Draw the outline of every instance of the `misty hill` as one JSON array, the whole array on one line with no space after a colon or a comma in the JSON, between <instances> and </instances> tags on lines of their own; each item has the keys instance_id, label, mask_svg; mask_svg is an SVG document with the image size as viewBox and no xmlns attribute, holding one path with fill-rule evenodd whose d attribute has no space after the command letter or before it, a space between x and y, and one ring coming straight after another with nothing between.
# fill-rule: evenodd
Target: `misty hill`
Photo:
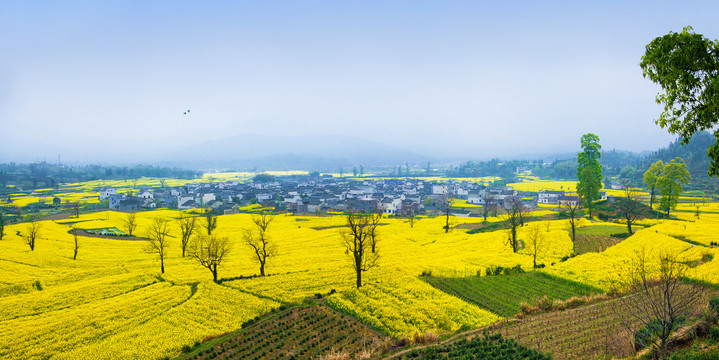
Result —
<instances>
[{"instance_id":1,"label":"misty hill","mask_svg":"<svg viewBox=\"0 0 719 360\"><path fill-rule=\"evenodd\" d=\"M708 148L713 145L716 141L715 137L709 132L703 131L695 134L688 144L682 146L679 139L671 143L665 148L660 149L652 154L648 159L645 166L642 171L646 171L650 165L658 160L661 160L666 163L679 156L684 160L691 175L691 184L684 188L715 191L719 190L719 180L715 177L709 177L708 173L710 162L707 152Z\"/></svg>"},{"instance_id":2,"label":"misty hill","mask_svg":"<svg viewBox=\"0 0 719 360\"><path fill-rule=\"evenodd\" d=\"M204 142L187 148L177 152L168 159L167 163L186 167L228 167L244 169L271 170L283 170L298 169L336 171L340 167L348 167L359 165L372 166L423 162L428 161L425 157L404 149L381 143L355 137L331 135L275 136L252 134L243 134Z\"/></svg>"}]
</instances>

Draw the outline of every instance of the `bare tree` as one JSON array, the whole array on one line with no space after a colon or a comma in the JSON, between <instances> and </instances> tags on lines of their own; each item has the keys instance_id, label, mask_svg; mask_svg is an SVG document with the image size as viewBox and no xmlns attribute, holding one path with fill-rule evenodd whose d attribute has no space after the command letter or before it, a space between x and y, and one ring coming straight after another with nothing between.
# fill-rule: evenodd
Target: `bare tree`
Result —
<instances>
[{"instance_id":1,"label":"bare tree","mask_svg":"<svg viewBox=\"0 0 719 360\"><path fill-rule=\"evenodd\" d=\"M382 218L382 212L375 212L370 215L369 228L368 227L369 232L371 248L371 252L374 253L376 252L376 246L379 239L378 231L377 229L380 222Z\"/></svg>"},{"instance_id":2,"label":"bare tree","mask_svg":"<svg viewBox=\"0 0 719 360\"><path fill-rule=\"evenodd\" d=\"M440 210L445 213L446 221L445 225L443 228L445 231L445 233L448 233L450 226L450 222L449 220L451 207L453 203L453 199L451 198L449 194L445 194L437 200L437 204Z\"/></svg>"},{"instance_id":3,"label":"bare tree","mask_svg":"<svg viewBox=\"0 0 719 360\"><path fill-rule=\"evenodd\" d=\"M628 183L623 183L623 191L624 197L619 199L618 200L619 211L626 221L629 235L633 234L632 228L632 224L642 217L641 208L641 204L639 201L639 196L636 190Z\"/></svg>"},{"instance_id":4,"label":"bare tree","mask_svg":"<svg viewBox=\"0 0 719 360\"><path fill-rule=\"evenodd\" d=\"M485 220L486 222L486 219L487 215L491 215L493 217L497 217L499 209L499 205L497 199L488 191L487 190L485 197L485 203L484 207L487 208L487 214L484 215Z\"/></svg>"},{"instance_id":5,"label":"bare tree","mask_svg":"<svg viewBox=\"0 0 719 360\"><path fill-rule=\"evenodd\" d=\"M147 237L148 237L146 249L146 253L156 253L159 257L161 265L161 273L164 273L164 260L166 256L166 252L169 244L167 238L170 233L170 230L168 225L168 221L162 218L156 218L147 230Z\"/></svg>"},{"instance_id":6,"label":"bare tree","mask_svg":"<svg viewBox=\"0 0 719 360\"><path fill-rule=\"evenodd\" d=\"M218 281L218 267L231 250L231 245L227 237L219 238L216 236L198 236L189 244L188 255L196 260L204 267L211 271L213 275L213 281L217 283Z\"/></svg>"},{"instance_id":7,"label":"bare tree","mask_svg":"<svg viewBox=\"0 0 719 360\"><path fill-rule=\"evenodd\" d=\"M534 225L529 226L527 237L528 241L527 242L533 258L533 267L537 269L537 257L545 251L545 242L544 233L541 232L539 225L535 223Z\"/></svg>"},{"instance_id":8,"label":"bare tree","mask_svg":"<svg viewBox=\"0 0 719 360\"><path fill-rule=\"evenodd\" d=\"M132 236L134 231L137 227L136 214L134 213L128 213L125 219L123 219L123 223L125 224L125 227L129 236Z\"/></svg>"},{"instance_id":9,"label":"bare tree","mask_svg":"<svg viewBox=\"0 0 719 360\"><path fill-rule=\"evenodd\" d=\"M676 339L672 335L675 331L690 322L701 310L700 303L704 298L705 287L698 284L686 283L682 281L688 270L688 266L678 260L676 255L669 253L659 253L657 257L658 264L654 267L643 250L637 252L636 257L628 267L620 271L615 286L634 294L618 299L620 306L615 307L624 326L633 334L638 345L654 347L661 359L667 359L667 348Z\"/></svg>"},{"instance_id":10,"label":"bare tree","mask_svg":"<svg viewBox=\"0 0 719 360\"><path fill-rule=\"evenodd\" d=\"M571 230L571 236L573 244L573 253L576 253L576 231L577 223L579 215L579 211L581 208L581 202L579 201L573 202L575 201L567 200L561 206L566 212L569 217L569 222Z\"/></svg>"},{"instance_id":11,"label":"bare tree","mask_svg":"<svg viewBox=\"0 0 719 360\"><path fill-rule=\"evenodd\" d=\"M71 204L71 206L76 218L79 218L80 208L80 204L79 202L75 202Z\"/></svg>"},{"instance_id":12,"label":"bare tree","mask_svg":"<svg viewBox=\"0 0 719 360\"><path fill-rule=\"evenodd\" d=\"M6 225L6 219L3 215L1 211L0 214L0 240L4 239L3 238L5 225Z\"/></svg>"},{"instance_id":13,"label":"bare tree","mask_svg":"<svg viewBox=\"0 0 719 360\"><path fill-rule=\"evenodd\" d=\"M487 193L485 196L485 202L482 209L483 221L486 222L488 216L496 205L493 198Z\"/></svg>"},{"instance_id":14,"label":"bare tree","mask_svg":"<svg viewBox=\"0 0 719 360\"><path fill-rule=\"evenodd\" d=\"M33 219L32 221L27 224L25 232L20 234L25 241L30 247L31 251L34 251L36 243L36 239L38 239L42 225L37 219Z\"/></svg>"},{"instance_id":15,"label":"bare tree","mask_svg":"<svg viewBox=\"0 0 719 360\"><path fill-rule=\"evenodd\" d=\"M214 214L212 210L213 209L205 209L204 218L205 218L205 222L203 225L204 227L207 231L207 235L211 235L213 230L217 228L217 222L218 218Z\"/></svg>"},{"instance_id":16,"label":"bare tree","mask_svg":"<svg viewBox=\"0 0 719 360\"><path fill-rule=\"evenodd\" d=\"M416 216L416 211L414 207L411 207L406 211L406 215L409 221L410 227L413 228ZM1 240L1 236L0 238Z\"/></svg>"},{"instance_id":17,"label":"bare tree","mask_svg":"<svg viewBox=\"0 0 719 360\"><path fill-rule=\"evenodd\" d=\"M71 232L73 236L74 240L74 251L73 260L76 260L78 254L79 246L78 237L78 233L77 235L78 230L73 226L71 229Z\"/></svg>"},{"instance_id":18,"label":"bare tree","mask_svg":"<svg viewBox=\"0 0 719 360\"><path fill-rule=\"evenodd\" d=\"M187 247L191 237L196 232L197 224L197 216L193 214L182 214L177 220L178 225L180 229L181 233L182 256L185 257Z\"/></svg>"},{"instance_id":19,"label":"bare tree","mask_svg":"<svg viewBox=\"0 0 719 360\"><path fill-rule=\"evenodd\" d=\"M348 213L346 217L346 223L341 233L346 249L346 253L350 255L353 268L356 274L356 285L359 289L362 284L362 273L367 271L376 266L379 258L378 252L371 252L371 244L370 227L371 221L369 216L363 214L353 213Z\"/></svg>"},{"instance_id":20,"label":"bare tree","mask_svg":"<svg viewBox=\"0 0 719 360\"><path fill-rule=\"evenodd\" d=\"M254 253L253 257L257 259L260 265L260 276L265 276L265 268L268 257L275 256L277 253L276 245L270 242L270 240L267 234L267 228L274 219L272 216L263 212L258 215L253 215L253 221L257 228L257 235L251 230L245 230L243 235L245 243L253 249Z\"/></svg>"},{"instance_id":21,"label":"bare tree","mask_svg":"<svg viewBox=\"0 0 719 360\"><path fill-rule=\"evenodd\" d=\"M519 241L517 238L517 228L523 224L523 216L524 206L521 197L515 196L505 199L509 202L507 207L505 206L506 210L505 219L510 228L508 235L507 244L510 245L515 253L519 250Z\"/></svg>"}]
</instances>

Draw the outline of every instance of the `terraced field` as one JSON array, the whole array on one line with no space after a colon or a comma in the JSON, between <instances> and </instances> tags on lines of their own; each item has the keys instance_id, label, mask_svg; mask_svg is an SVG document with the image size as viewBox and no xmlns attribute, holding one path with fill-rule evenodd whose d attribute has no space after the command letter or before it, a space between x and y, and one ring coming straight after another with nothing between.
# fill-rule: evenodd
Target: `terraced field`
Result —
<instances>
[{"instance_id":1,"label":"terraced field","mask_svg":"<svg viewBox=\"0 0 719 360\"><path fill-rule=\"evenodd\" d=\"M512 339L503 338L499 333L494 335L483 337L475 337L471 339L462 339L458 341L447 344L435 346L414 350L396 358L401 360L408 359L443 359L472 360L476 359L491 360L519 359L528 360L549 360L549 357L535 350L523 346Z\"/></svg>"},{"instance_id":2,"label":"terraced field","mask_svg":"<svg viewBox=\"0 0 719 360\"><path fill-rule=\"evenodd\" d=\"M627 329L622 322L634 318L627 313L628 309L622 307L618 298L583 307L562 311L550 312L528 317L518 320L505 321L491 327L493 333L516 339L520 344L551 355L553 359L600 359L624 357L634 353L632 340L633 336ZM705 295L705 300L700 302L705 308L710 297L716 295L716 290L709 289Z\"/></svg>"},{"instance_id":3,"label":"terraced field","mask_svg":"<svg viewBox=\"0 0 719 360\"><path fill-rule=\"evenodd\" d=\"M594 293L601 293L602 291L593 287L568 280L537 272L507 275L452 278L424 276L420 278L436 288L483 308L506 317L512 317L521 311L520 302L535 302L539 297L546 296L550 298L563 300L575 296L586 295Z\"/></svg>"},{"instance_id":4,"label":"terraced field","mask_svg":"<svg viewBox=\"0 0 719 360\"><path fill-rule=\"evenodd\" d=\"M617 244L625 239L627 232L626 226L616 225L600 225L596 226L588 226L577 229L575 249L576 249L576 255L592 252L601 252L612 246Z\"/></svg>"},{"instance_id":5,"label":"terraced field","mask_svg":"<svg viewBox=\"0 0 719 360\"><path fill-rule=\"evenodd\" d=\"M321 304L295 307L271 314L257 321L252 321L243 325L243 329L226 334L199 345L187 353L181 355L178 359L246 359L250 360L269 359L313 359L328 355L367 356L378 354L381 347L389 342L388 338L360 323L354 318L340 314Z\"/></svg>"}]
</instances>

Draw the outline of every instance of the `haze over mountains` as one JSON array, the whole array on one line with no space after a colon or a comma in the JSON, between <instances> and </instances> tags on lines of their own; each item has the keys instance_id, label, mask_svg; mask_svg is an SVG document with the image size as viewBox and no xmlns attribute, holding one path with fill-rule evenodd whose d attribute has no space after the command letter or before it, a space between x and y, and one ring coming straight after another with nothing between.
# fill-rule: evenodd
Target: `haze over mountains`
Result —
<instances>
[{"instance_id":1,"label":"haze over mountains","mask_svg":"<svg viewBox=\"0 0 719 360\"><path fill-rule=\"evenodd\" d=\"M209 140L194 141L190 139L172 142L172 146L164 142L155 145L149 144L150 149L128 146L123 148L90 146L78 148L76 144L62 142L39 145L35 155L18 155L10 149L4 149L0 154L0 162L57 162L59 154L61 163L77 164L99 163L105 165L155 164L166 166L201 169L283 170L302 169L328 171L336 171L341 168L350 173L353 166L388 166L409 164L424 167L427 162L438 165L456 164L472 160L486 160L497 158L505 160L524 159L562 160L577 157L568 141L548 143L546 148L533 152L529 148L506 154L487 153L479 151L448 151L440 152L409 150L404 146L385 143L360 137L328 134L294 135L270 135L246 133ZM418 142L414 149L422 149L422 143ZM645 155L654 149L647 149L640 154Z\"/></svg>"},{"instance_id":2,"label":"haze over mountains","mask_svg":"<svg viewBox=\"0 0 719 360\"><path fill-rule=\"evenodd\" d=\"M355 164L373 165L402 164L409 162L415 163L428 161L432 158L390 145L360 138L347 136L328 135L278 136L251 134L243 134L200 143L172 153L167 159L167 163L175 163L180 166L192 166L196 164L201 166L222 165L234 167L256 167L267 169L297 168L297 165L307 165L314 164L333 168Z\"/></svg>"}]
</instances>

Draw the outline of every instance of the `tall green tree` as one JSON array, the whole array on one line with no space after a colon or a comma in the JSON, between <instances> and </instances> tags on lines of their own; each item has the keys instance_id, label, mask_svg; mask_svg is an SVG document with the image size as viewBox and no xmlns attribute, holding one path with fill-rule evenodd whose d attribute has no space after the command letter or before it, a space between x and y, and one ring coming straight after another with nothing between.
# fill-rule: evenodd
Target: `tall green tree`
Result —
<instances>
[{"instance_id":1,"label":"tall green tree","mask_svg":"<svg viewBox=\"0 0 719 360\"><path fill-rule=\"evenodd\" d=\"M593 200L594 201L599 199L599 191L602 187L602 166L599 161L601 157L601 146L599 143L599 138L596 134L588 133L581 136L581 146L583 151L578 154L577 176L579 181L577 185L577 193L582 199L584 206L588 211L589 217L592 217Z\"/></svg>"},{"instance_id":2,"label":"tall green tree","mask_svg":"<svg viewBox=\"0 0 719 360\"><path fill-rule=\"evenodd\" d=\"M652 208L655 196L655 190L657 186L657 183L663 171L664 167L663 161L659 160L652 164L649 168L644 174L643 178L646 185L650 191L650 209Z\"/></svg>"},{"instance_id":3,"label":"tall green tree","mask_svg":"<svg viewBox=\"0 0 719 360\"><path fill-rule=\"evenodd\" d=\"M667 212L667 217L669 216L670 210L675 208L678 202L679 196L683 190L682 184L685 184L689 182L691 178L690 174L687 169L685 162L680 158L678 157L665 165L661 176L658 181L657 186L662 197L660 203L661 208Z\"/></svg>"},{"instance_id":4,"label":"tall green tree","mask_svg":"<svg viewBox=\"0 0 719 360\"><path fill-rule=\"evenodd\" d=\"M715 126L719 121L719 41L706 39L703 35L694 33L692 27L685 27L680 33L670 32L666 35L655 38L646 47L646 51L640 63L644 76L661 86L665 92L657 94L656 103L664 105L664 109L656 123L671 133L680 135L682 144L688 144L693 134L698 131L714 129L714 136L719 140L719 133ZM719 141L706 150L711 162L709 170L709 176L719 176Z\"/></svg>"}]
</instances>

